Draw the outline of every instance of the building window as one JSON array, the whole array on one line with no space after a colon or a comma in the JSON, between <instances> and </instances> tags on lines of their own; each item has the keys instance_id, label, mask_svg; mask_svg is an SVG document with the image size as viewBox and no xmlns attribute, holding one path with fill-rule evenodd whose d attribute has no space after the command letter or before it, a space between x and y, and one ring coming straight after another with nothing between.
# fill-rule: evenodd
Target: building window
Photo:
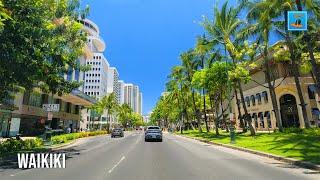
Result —
<instances>
[{"instance_id":1,"label":"building window","mask_svg":"<svg viewBox=\"0 0 320 180\"><path fill-rule=\"evenodd\" d=\"M263 91L262 94L263 99L264 97L264 102L267 103L268 103L268 96L267 91Z\"/></svg>"},{"instance_id":2,"label":"building window","mask_svg":"<svg viewBox=\"0 0 320 180\"><path fill-rule=\"evenodd\" d=\"M314 84L310 85L308 87L308 93L309 99L315 99L315 96L316 88Z\"/></svg>"},{"instance_id":3,"label":"building window","mask_svg":"<svg viewBox=\"0 0 320 180\"><path fill-rule=\"evenodd\" d=\"M258 102L258 104L261 104L262 100L261 102L261 95L262 94L258 93L256 94L256 98Z\"/></svg>"},{"instance_id":4,"label":"building window","mask_svg":"<svg viewBox=\"0 0 320 180\"><path fill-rule=\"evenodd\" d=\"M270 113L269 111L266 111L264 115L265 118L266 116L267 120L268 128L271 128L272 126L271 122Z\"/></svg>"},{"instance_id":5,"label":"building window","mask_svg":"<svg viewBox=\"0 0 320 180\"><path fill-rule=\"evenodd\" d=\"M247 106L250 107L250 98L247 96L245 99Z\"/></svg>"},{"instance_id":6,"label":"building window","mask_svg":"<svg viewBox=\"0 0 320 180\"><path fill-rule=\"evenodd\" d=\"M264 128L265 127L264 122L264 117L262 112L261 112L257 115L259 116L260 128Z\"/></svg>"},{"instance_id":7,"label":"building window","mask_svg":"<svg viewBox=\"0 0 320 180\"><path fill-rule=\"evenodd\" d=\"M251 95L252 106L255 106L256 102L255 101L255 96L253 95Z\"/></svg>"}]
</instances>

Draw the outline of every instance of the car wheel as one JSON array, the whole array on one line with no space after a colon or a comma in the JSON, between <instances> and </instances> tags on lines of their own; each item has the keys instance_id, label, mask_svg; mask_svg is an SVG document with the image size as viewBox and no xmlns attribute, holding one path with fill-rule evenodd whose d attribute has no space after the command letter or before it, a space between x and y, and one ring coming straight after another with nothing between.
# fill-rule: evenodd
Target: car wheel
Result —
<instances>
[{"instance_id":1,"label":"car wheel","mask_svg":"<svg viewBox=\"0 0 320 180\"><path fill-rule=\"evenodd\" d=\"M164 140L160 139L159 142L162 142Z\"/></svg>"},{"instance_id":2,"label":"car wheel","mask_svg":"<svg viewBox=\"0 0 320 180\"><path fill-rule=\"evenodd\" d=\"M145 138L145 142L148 142L147 138L146 140Z\"/></svg>"}]
</instances>

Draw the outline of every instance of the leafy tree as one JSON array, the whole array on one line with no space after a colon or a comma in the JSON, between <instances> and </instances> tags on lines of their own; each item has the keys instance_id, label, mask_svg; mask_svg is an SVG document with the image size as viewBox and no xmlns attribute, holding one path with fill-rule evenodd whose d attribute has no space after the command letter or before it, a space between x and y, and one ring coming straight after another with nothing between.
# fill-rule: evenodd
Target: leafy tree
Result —
<instances>
[{"instance_id":1,"label":"leafy tree","mask_svg":"<svg viewBox=\"0 0 320 180\"><path fill-rule=\"evenodd\" d=\"M191 85L192 79L195 72L198 69L199 63L197 60L198 59L193 50L189 50L189 51L184 53L180 55L180 58L182 62L182 67L184 68L184 72L186 76L186 82L190 89L192 93L192 102L193 106L194 114L197 120L198 128L199 132L202 132L201 124L201 120L199 108L197 108L196 104L195 93L196 93L194 89Z\"/></svg>"},{"instance_id":2,"label":"leafy tree","mask_svg":"<svg viewBox=\"0 0 320 180\"><path fill-rule=\"evenodd\" d=\"M127 127L128 122L129 123L132 112L132 111L131 107L127 104L121 104L123 105L119 106L118 113L118 118L120 123L121 123L123 127Z\"/></svg>"},{"instance_id":3,"label":"leafy tree","mask_svg":"<svg viewBox=\"0 0 320 180\"><path fill-rule=\"evenodd\" d=\"M238 39L240 28L244 26L245 22L239 19L238 16L242 8L242 6L235 8L231 8L233 7L228 8L228 2L225 2L220 11L216 6L215 11L215 18L213 22L207 19L204 20L203 25L212 40L217 42L224 46L225 52L227 52L231 58L234 67L236 70L237 63L243 61L244 54L243 47L238 43L242 42ZM248 122L250 129L251 135L255 135L255 131L251 123L251 117L249 114L245 103L242 103L242 107L244 111L244 119ZM234 83L234 90L239 89L240 93L241 102L245 102L244 99L242 87L241 83L242 81L236 79L234 80L238 80ZM241 103L237 103L238 105Z\"/></svg>"},{"instance_id":4,"label":"leafy tree","mask_svg":"<svg viewBox=\"0 0 320 180\"><path fill-rule=\"evenodd\" d=\"M78 0L62 0L58 1L52 0L45 1L41 0L14 0L3 2L3 7L10 13L11 19L2 22L5 27L0 34L0 75L1 79L0 96L0 102L4 101L14 89L15 86L21 86L29 90L35 87L39 87L45 92L55 94L69 93L73 89L81 85L76 82L71 82L64 79L63 76L69 68L75 69L80 68L76 61L81 54L86 42L86 35L81 30L82 25L77 21L80 16L84 17L85 12L79 9L79 4Z\"/></svg>"},{"instance_id":5,"label":"leafy tree","mask_svg":"<svg viewBox=\"0 0 320 180\"><path fill-rule=\"evenodd\" d=\"M8 19L10 19L9 12L3 7L3 3L2 0L0 0L0 31L1 31L4 25L4 24L3 22Z\"/></svg>"},{"instance_id":6,"label":"leafy tree","mask_svg":"<svg viewBox=\"0 0 320 180\"><path fill-rule=\"evenodd\" d=\"M118 108L118 104L116 100L115 95L114 93L111 93L105 96L99 101L90 108L96 112L96 113L100 115L99 119L100 117L101 119L101 115L106 111L107 115L107 123L108 121L107 129L108 133L110 131L111 121L111 117L117 112ZM100 125L100 130L101 128L101 123Z\"/></svg>"}]
</instances>

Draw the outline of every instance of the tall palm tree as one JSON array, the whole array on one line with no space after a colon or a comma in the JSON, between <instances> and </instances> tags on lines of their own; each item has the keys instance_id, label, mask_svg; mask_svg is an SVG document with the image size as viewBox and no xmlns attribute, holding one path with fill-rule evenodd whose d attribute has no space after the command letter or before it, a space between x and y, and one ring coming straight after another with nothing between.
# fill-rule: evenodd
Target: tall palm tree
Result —
<instances>
[{"instance_id":1,"label":"tall palm tree","mask_svg":"<svg viewBox=\"0 0 320 180\"><path fill-rule=\"evenodd\" d=\"M268 1L268 3L264 3L264 5L271 6L275 9L278 9L274 12L279 12L278 16L283 16L284 20L285 20L281 28L281 29L285 29L283 33L279 28L279 32L285 37L285 41L287 46L289 49L290 56L291 62L291 67L293 74L294 79L299 98L304 122L305 122L305 126L306 128L310 128L311 126L310 122L307 116L307 112L306 108L307 104L305 102L302 91L301 83L299 78L300 76L298 61L301 56L301 54L297 46L293 42L291 38L292 34L288 31L287 26L288 21L287 16L287 12L290 10L295 10L294 8L294 4L295 3L290 0L270 0L272 1Z\"/></svg>"},{"instance_id":2,"label":"tall palm tree","mask_svg":"<svg viewBox=\"0 0 320 180\"><path fill-rule=\"evenodd\" d=\"M113 93L111 93L103 97L101 101L102 103L103 108L107 111L107 120L108 122L107 131L110 132L110 128L112 124L111 123L111 118L114 114L118 108L118 104L116 100L115 94Z\"/></svg>"},{"instance_id":3,"label":"tall palm tree","mask_svg":"<svg viewBox=\"0 0 320 180\"><path fill-rule=\"evenodd\" d=\"M239 60L236 58L237 50L235 45L236 41L235 40L237 36L237 32L239 31L240 27L246 24L238 18L242 6L235 8L231 8L233 7L228 8L228 2L229 1L225 2L220 10L215 6L215 18L213 22L206 20L204 22L204 26L207 31L213 40L218 42L223 45L226 50L231 58L234 66L236 66ZM242 107L244 111L244 119L248 122L251 134L251 135L255 135L255 131L252 125L251 121L252 121L251 117L248 112L247 108L244 102L245 102L242 88L241 81L235 83L235 87L239 89L241 101L242 103Z\"/></svg>"},{"instance_id":4,"label":"tall palm tree","mask_svg":"<svg viewBox=\"0 0 320 180\"><path fill-rule=\"evenodd\" d=\"M186 82L186 78L184 75L183 67L181 66L177 66L173 67L170 75L169 76L170 80L167 84L167 90L173 93L174 97L176 97L178 100L178 104L180 104L181 110L181 134L183 131L182 126L184 122L183 119L185 118L187 123L188 121L189 123L188 108L188 97L190 93L190 90Z\"/></svg>"},{"instance_id":5,"label":"tall palm tree","mask_svg":"<svg viewBox=\"0 0 320 180\"><path fill-rule=\"evenodd\" d=\"M314 47L315 41L320 41L319 32L316 27L319 27L320 13L320 1L318 0L306 0L302 1L300 0L296 0L296 3L298 11L302 11L304 6L309 12L310 12L314 14L316 16L315 20L316 18L317 25L310 26L310 24L308 31L304 34L305 40L306 45L307 43L307 49L309 53L310 61L310 62L312 66L312 72L315 78L316 82L316 88L318 96L320 97L320 69L319 65L316 61L316 59L314 53Z\"/></svg>"},{"instance_id":6,"label":"tall palm tree","mask_svg":"<svg viewBox=\"0 0 320 180\"><path fill-rule=\"evenodd\" d=\"M130 116L132 113L133 112L131 108L128 104L124 103L125 104L120 105L118 109L118 118L122 125L122 126L126 128L127 126L128 121Z\"/></svg>"},{"instance_id":7,"label":"tall palm tree","mask_svg":"<svg viewBox=\"0 0 320 180\"><path fill-rule=\"evenodd\" d=\"M187 86L191 89L192 93L192 101L194 113L197 120L198 128L199 132L202 132L201 123L200 113L199 110L196 105L195 94L195 89L191 86L192 78L194 74L198 67L196 60L195 62L195 58L196 58L193 50L190 50L180 55L180 59L182 60L182 66L184 69L187 79Z\"/></svg>"},{"instance_id":8,"label":"tall palm tree","mask_svg":"<svg viewBox=\"0 0 320 180\"><path fill-rule=\"evenodd\" d=\"M273 28L273 19L278 16L275 8L268 6L268 1L264 0L259 3L253 2L248 2L245 4L249 7L249 11L247 15L247 19L253 23L252 27L257 30L259 38L262 42L262 55L264 60L264 64L266 79L268 86L272 103L273 109L278 126L279 130L283 132L282 122L280 117L280 113L277 99L275 91L275 86L272 82L272 74L271 72L272 68L270 64L271 60L269 53L269 42L270 34Z\"/></svg>"},{"instance_id":9,"label":"tall palm tree","mask_svg":"<svg viewBox=\"0 0 320 180\"><path fill-rule=\"evenodd\" d=\"M197 40L196 44L195 53L198 54L199 58L198 59L198 64L200 65L201 69L204 69L205 67L206 62L205 61L210 59L211 57L209 53L210 53L214 44L212 41L208 41L204 34L202 37L198 37ZM202 88L203 104L204 114L204 118L206 127L206 131L209 132L209 128L208 124L206 108L206 93L205 88Z\"/></svg>"}]
</instances>

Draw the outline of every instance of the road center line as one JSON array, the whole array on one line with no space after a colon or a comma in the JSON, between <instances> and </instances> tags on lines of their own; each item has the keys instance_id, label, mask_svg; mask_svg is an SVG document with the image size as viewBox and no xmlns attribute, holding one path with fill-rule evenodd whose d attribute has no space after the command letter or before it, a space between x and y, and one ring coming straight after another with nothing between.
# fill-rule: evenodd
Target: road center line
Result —
<instances>
[{"instance_id":1,"label":"road center line","mask_svg":"<svg viewBox=\"0 0 320 180\"><path fill-rule=\"evenodd\" d=\"M108 171L109 174L112 173L113 170L125 159L125 156L122 156L122 158Z\"/></svg>"}]
</instances>

